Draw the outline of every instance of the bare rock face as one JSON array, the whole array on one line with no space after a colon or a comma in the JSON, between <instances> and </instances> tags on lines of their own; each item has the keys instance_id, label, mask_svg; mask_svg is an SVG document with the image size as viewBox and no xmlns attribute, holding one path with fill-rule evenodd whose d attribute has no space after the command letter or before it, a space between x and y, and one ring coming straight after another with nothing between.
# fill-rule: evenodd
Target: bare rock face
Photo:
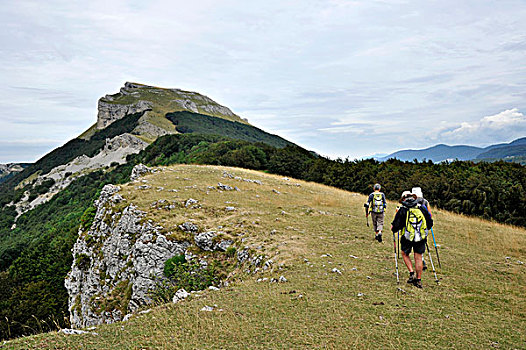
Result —
<instances>
[{"instance_id":1,"label":"bare rock face","mask_svg":"<svg viewBox=\"0 0 526 350\"><path fill-rule=\"evenodd\" d=\"M150 102L141 100L134 104L127 105L119 104L115 104L110 102L106 102L99 98L98 104L97 129L103 129L115 121L121 119L127 115L135 113L139 113L148 110L152 108L152 103ZM107 100L107 96L105 99Z\"/></svg>"},{"instance_id":2,"label":"bare rock face","mask_svg":"<svg viewBox=\"0 0 526 350\"><path fill-rule=\"evenodd\" d=\"M133 135L125 133L106 140L105 146L96 155L91 158L85 155L77 157L68 163L54 168L46 174L41 175L37 177L34 186L38 185L51 178L54 182L53 186L45 193L39 195L30 202L28 193L17 203L13 203L16 207L18 216L50 200L58 193L68 186L74 180L92 171L109 166L116 163L121 164L125 163L127 155L139 153L142 150L147 147L147 143Z\"/></svg>"},{"instance_id":3,"label":"bare rock face","mask_svg":"<svg viewBox=\"0 0 526 350\"><path fill-rule=\"evenodd\" d=\"M140 306L152 302L149 292L163 276L164 262L175 255L183 254L190 243L184 242L171 242L162 234L154 224L143 219L145 215L132 204L126 205L125 199L118 194L119 186L107 185L103 188L99 199L95 202L96 212L92 225L88 228L79 230L79 236L72 251L74 258L72 269L64 282L69 294L69 308L71 325L76 328L120 321L127 314L135 312Z\"/></svg>"}]
</instances>

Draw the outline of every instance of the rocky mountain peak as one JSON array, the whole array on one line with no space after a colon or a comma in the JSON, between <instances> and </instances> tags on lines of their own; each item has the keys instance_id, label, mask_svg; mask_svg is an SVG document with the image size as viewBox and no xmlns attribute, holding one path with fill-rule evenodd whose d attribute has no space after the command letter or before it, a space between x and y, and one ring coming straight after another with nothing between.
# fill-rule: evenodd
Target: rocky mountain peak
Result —
<instances>
[{"instance_id":1,"label":"rocky mountain peak","mask_svg":"<svg viewBox=\"0 0 526 350\"><path fill-rule=\"evenodd\" d=\"M115 121L120 119L129 114L137 113L148 111L144 119L154 119L164 118L166 113L181 111L188 111L221 118L246 124L248 122L235 114L228 108L219 104L208 97L195 92L186 91L178 89L163 88L131 82L126 82L117 94L107 95L99 99L98 104L97 129L103 129ZM160 125L163 123L156 123Z\"/></svg>"}]
</instances>

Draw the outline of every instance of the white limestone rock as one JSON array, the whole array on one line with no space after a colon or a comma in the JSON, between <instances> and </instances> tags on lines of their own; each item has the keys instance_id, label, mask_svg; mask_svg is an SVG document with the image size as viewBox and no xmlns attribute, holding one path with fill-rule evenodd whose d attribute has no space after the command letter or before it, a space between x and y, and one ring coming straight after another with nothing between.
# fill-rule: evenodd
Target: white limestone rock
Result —
<instances>
[{"instance_id":1,"label":"white limestone rock","mask_svg":"<svg viewBox=\"0 0 526 350\"><path fill-rule=\"evenodd\" d=\"M97 129L103 129L112 123L118 120L123 118L128 115L136 113L140 113L152 109L152 102L140 100L135 103L127 105L123 104L112 103L104 101L107 97L99 99L98 104Z\"/></svg>"},{"instance_id":2,"label":"white limestone rock","mask_svg":"<svg viewBox=\"0 0 526 350\"><path fill-rule=\"evenodd\" d=\"M105 185L99 198L95 203L97 209L93 223L88 231L79 230L79 236L73 248L74 261L70 272L64 282L69 295L70 322L74 328L79 328L122 320L125 314L132 313L142 306L152 302L148 292L156 286L157 281L163 278L164 261L176 255L183 254L190 245L190 242L170 242L153 223L143 220L145 214L132 204L128 205L121 213L113 213L112 204L121 200L118 194L119 186ZM107 299L116 297L121 299L115 309L108 309Z\"/></svg>"}]
</instances>

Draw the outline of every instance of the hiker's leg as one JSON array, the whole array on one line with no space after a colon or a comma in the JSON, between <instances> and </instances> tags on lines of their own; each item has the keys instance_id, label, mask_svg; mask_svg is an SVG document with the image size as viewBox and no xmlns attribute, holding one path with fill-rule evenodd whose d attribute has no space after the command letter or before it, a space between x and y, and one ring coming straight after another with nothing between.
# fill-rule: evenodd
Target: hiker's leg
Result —
<instances>
[{"instance_id":1,"label":"hiker's leg","mask_svg":"<svg viewBox=\"0 0 526 350\"><path fill-rule=\"evenodd\" d=\"M376 213L375 212L371 212L371 217L373 225L373 228L376 236L378 233L378 223L377 219L378 217Z\"/></svg>"},{"instance_id":2,"label":"hiker's leg","mask_svg":"<svg viewBox=\"0 0 526 350\"><path fill-rule=\"evenodd\" d=\"M413 266L410 258L402 249L401 253L402 253L403 260L408 269L410 273L414 271L413 268Z\"/></svg>"},{"instance_id":3,"label":"hiker's leg","mask_svg":"<svg viewBox=\"0 0 526 350\"><path fill-rule=\"evenodd\" d=\"M383 234L382 233L384 222L384 213L379 213L377 217L377 229L379 234Z\"/></svg>"},{"instance_id":4,"label":"hiker's leg","mask_svg":"<svg viewBox=\"0 0 526 350\"><path fill-rule=\"evenodd\" d=\"M416 271L416 275L417 279L421 279L422 271L423 271L422 254L420 254L416 252L414 252L415 264Z\"/></svg>"}]
</instances>

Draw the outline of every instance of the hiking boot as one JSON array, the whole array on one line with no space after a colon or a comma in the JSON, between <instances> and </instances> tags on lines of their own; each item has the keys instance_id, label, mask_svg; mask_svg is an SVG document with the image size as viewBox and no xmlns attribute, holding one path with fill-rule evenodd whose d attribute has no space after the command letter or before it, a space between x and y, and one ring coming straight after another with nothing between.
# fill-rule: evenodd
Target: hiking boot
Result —
<instances>
[{"instance_id":1,"label":"hiking boot","mask_svg":"<svg viewBox=\"0 0 526 350\"><path fill-rule=\"evenodd\" d=\"M412 272L411 274L410 272L409 279L408 277L407 283L412 284L414 284L414 282L416 279L414 275L414 272Z\"/></svg>"},{"instance_id":2,"label":"hiking boot","mask_svg":"<svg viewBox=\"0 0 526 350\"><path fill-rule=\"evenodd\" d=\"M413 284L416 287L422 289L423 287L421 280L422 279L416 279L415 277Z\"/></svg>"},{"instance_id":3,"label":"hiking boot","mask_svg":"<svg viewBox=\"0 0 526 350\"><path fill-rule=\"evenodd\" d=\"M378 242L382 242L382 234L378 234L377 237L378 237L377 241L378 239Z\"/></svg>"}]
</instances>

